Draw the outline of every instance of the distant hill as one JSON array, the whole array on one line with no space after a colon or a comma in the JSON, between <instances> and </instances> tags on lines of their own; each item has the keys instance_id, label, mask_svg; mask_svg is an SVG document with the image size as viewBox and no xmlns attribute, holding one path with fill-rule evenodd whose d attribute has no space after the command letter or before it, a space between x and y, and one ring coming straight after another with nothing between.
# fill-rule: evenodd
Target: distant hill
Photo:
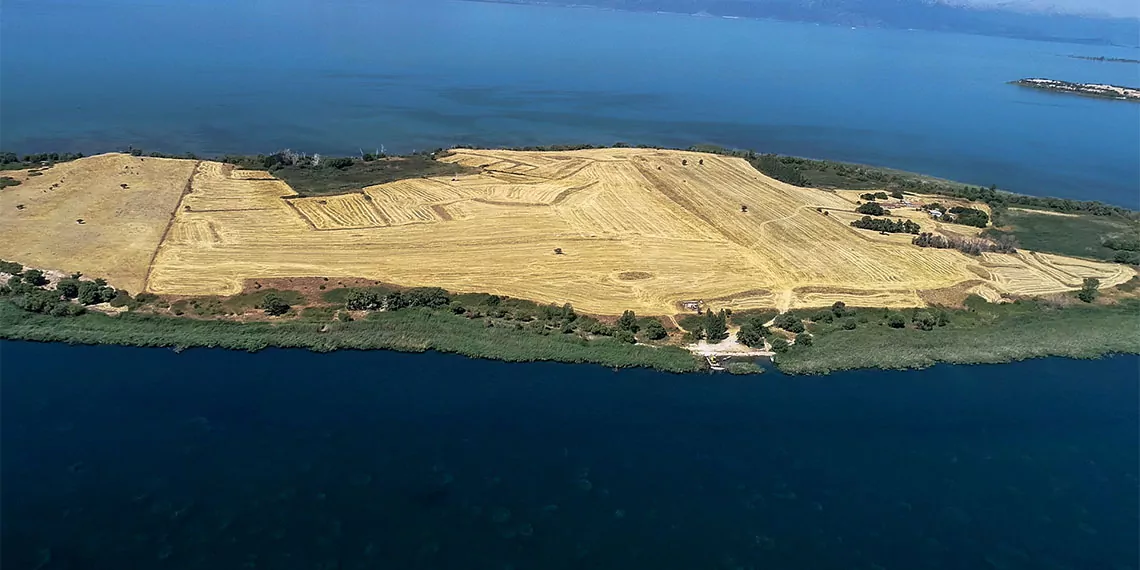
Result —
<instances>
[{"instance_id":1,"label":"distant hill","mask_svg":"<svg viewBox=\"0 0 1140 570\"><path fill-rule=\"evenodd\" d=\"M850 26L943 31L1036 40L1102 45L1140 46L1140 19L1128 17L1093 16L1036 8L1030 3L1010 4L1016 8L991 7L987 4L962 5L930 0L467 0L473 1L564 6L588 6L628 11L663 12L787 20Z\"/></svg>"}]
</instances>

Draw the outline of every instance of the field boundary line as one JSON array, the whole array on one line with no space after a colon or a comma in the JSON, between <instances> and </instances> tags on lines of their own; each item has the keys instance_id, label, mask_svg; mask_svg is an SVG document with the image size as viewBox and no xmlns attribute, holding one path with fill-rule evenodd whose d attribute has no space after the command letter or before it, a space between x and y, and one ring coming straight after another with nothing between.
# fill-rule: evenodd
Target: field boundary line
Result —
<instances>
[{"instance_id":1,"label":"field boundary line","mask_svg":"<svg viewBox=\"0 0 1140 570\"><path fill-rule=\"evenodd\" d=\"M141 293L149 289L149 283L157 256L162 247L166 243L178 213L182 206L185 196L189 194L192 190L193 181L204 161L198 160L195 164L185 183L175 207L171 213L169 220L159 241L152 254L147 266L147 271L143 281Z\"/></svg>"}]
</instances>

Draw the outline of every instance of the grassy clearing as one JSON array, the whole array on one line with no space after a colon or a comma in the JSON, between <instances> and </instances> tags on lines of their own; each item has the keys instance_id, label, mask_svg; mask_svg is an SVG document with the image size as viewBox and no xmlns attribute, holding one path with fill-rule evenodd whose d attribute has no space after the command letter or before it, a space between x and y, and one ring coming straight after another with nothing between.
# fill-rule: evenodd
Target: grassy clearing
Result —
<instances>
[{"instance_id":1,"label":"grassy clearing","mask_svg":"<svg viewBox=\"0 0 1140 570\"><path fill-rule=\"evenodd\" d=\"M1010 230L987 230L987 236L994 237L1005 234L1012 234L1022 247L1031 250L1111 261L1118 252L1103 245L1101 238L1131 236L1135 238L1140 237L1140 223L1116 216L1100 216L1084 215L1062 216L1046 213L1037 213L1021 210L1009 210L1003 216L1003 222Z\"/></svg>"},{"instance_id":2,"label":"grassy clearing","mask_svg":"<svg viewBox=\"0 0 1140 570\"><path fill-rule=\"evenodd\" d=\"M882 368L923 368L940 362L963 364L1010 362L1034 357L1059 356L1078 358L1093 358L1115 353L1140 353L1140 300L1126 299L1115 305L1078 305L1057 309L1039 301L1024 301L1008 304L990 304L972 297L967 309L950 311L950 324L926 332L912 327L892 328L885 323L889 311L878 309L857 309L854 313L859 325L853 330L844 330L838 325L808 325L814 341L811 347L792 349L776 357L776 364L783 371L796 374L821 374L838 370L875 367ZM914 311L901 311L909 323Z\"/></svg>"},{"instance_id":3,"label":"grassy clearing","mask_svg":"<svg viewBox=\"0 0 1140 570\"><path fill-rule=\"evenodd\" d=\"M510 327L487 327L484 322L425 309L406 309L401 311L371 313L368 319L350 322L314 322L303 320L245 323L158 316L128 313L115 317L92 313L66 318L26 312L4 301L0 306L0 338L11 340L49 341L83 344L113 344L150 347L211 347L255 351L270 347L303 348L321 352L342 349L387 349L412 352L431 350L506 361L551 361L575 363L593 363L614 367L648 367L671 372L692 372L700 369L700 362L682 348L632 345L608 338L587 340L575 335L540 335Z\"/></svg>"},{"instance_id":4,"label":"grassy clearing","mask_svg":"<svg viewBox=\"0 0 1140 570\"><path fill-rule=\"evenodd\" d=\"M358 191L364 187L412 178L452 176L478 172L478 169L438 161L428 155L417 155L383 158L369 161L354 160L351 165L341 168L330 166L282 166L269 169L273 175L283 180L301 196L323 196Z\"/></svg>"},{"instance_id":5,"label":"grassy clearing","mask_svg":"<svg viewBox=\"0 0 1140 570\"><path fill-rule=\"evenodd\" d=\"M285 291L273 289L266 289L257 292L245 293L228 297L196 297L178 300L171 305L171 310L178 316L186 314L204 318L233 315L238 315L257 308L268 294L275 293L281 300L290 305L296 305L304 302L304 297L296 291Z\"/></svg>"}]
</instances>

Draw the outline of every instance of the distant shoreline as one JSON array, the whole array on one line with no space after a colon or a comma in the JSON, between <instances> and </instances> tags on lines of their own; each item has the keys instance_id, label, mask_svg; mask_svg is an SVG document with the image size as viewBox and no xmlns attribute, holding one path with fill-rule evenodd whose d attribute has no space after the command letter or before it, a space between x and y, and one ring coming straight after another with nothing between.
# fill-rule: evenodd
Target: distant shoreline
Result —
<instances>
[{"instance_id":1,"label":"distant shoreline","mask_svg":"<svg viewBox=\"0 0 1140 570\"><path fill-rule=\"evenodd\" d=\"M1121 58L1101 56L1091 56L1069 55L1070 58L1091 61L1119 63L1127 63L1140 64L1140 59Z\"/></svg>"},{"instance_id":2,"label":"distant shoreline","mask_svg":"<svg viewBox=\"0 0 1140 570\"><path fill-rule=\"evenodd\" d=\"M1018 86L1066 94L1104 99L1140 102L1140 89L1129 87L1107 84L1077 83L1060 80L1043 78L1026 78L1010 82Z\"/></svg>"}]
</instances>

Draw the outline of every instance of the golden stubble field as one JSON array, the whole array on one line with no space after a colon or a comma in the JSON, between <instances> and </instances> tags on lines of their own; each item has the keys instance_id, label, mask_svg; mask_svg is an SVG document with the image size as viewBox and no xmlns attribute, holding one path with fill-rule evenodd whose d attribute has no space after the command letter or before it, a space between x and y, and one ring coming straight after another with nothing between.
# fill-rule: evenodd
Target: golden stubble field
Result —
<instances>
[{"instance_id":1,"label":"golden stubble field","mask_svg":"<svg viewBox=\"0 0 1140 570\"><path fill-rule=\"evenodd\" d=\"M0 258L18 261L28 265L72 272L77 271L93 277L103 277L116 286L135 293L143 289L149 266L195 169L196 161L135 157L119 154L107 154L55 165L36 176L22 170L10 176L22 181L21 185L0 190Z\"/></svg>"},{"instance_id":2,"label":"golden stubble field","mask_svg":"<svg viewBox=\"0 0 1140 570\"><path fill-rule=\"evenodd\" d=\"M905 235L886 236L849 227L858 194L798 188L767 178L740 159L698 153L644 149L605 149L563 152L458 150L442 160L483 168L479 175L397 181L338 196L302 198L266 172L238 170L220 163L100 156L54 167L38 180L0 192L0 222L4 227L0 257L34 265L106 276L114 286L174 295L221 295L239 292L247 279L294 277L359 277L408 286L438 286L461 292L479 291L560 304L568 302L584 312L613 315L629 308L643 314L677 314L680 300L703 300L717 307L746 308L824 306L840 300L853 305L922 306L922 292L961 286L995 300L1003 293L1046 294L1078 288L1083 277L1096 276L1108 287L1126 281L1136 274L1128 267L1026 252L973 258L955 251L916 248ZM124 164L145 173L147 203L117 186ZM33 204L32 196L65 172L68 179L57 188L58 199ZM88 223L79 227L73 218L86 216Z\"/></svg>"}]
</instances>

